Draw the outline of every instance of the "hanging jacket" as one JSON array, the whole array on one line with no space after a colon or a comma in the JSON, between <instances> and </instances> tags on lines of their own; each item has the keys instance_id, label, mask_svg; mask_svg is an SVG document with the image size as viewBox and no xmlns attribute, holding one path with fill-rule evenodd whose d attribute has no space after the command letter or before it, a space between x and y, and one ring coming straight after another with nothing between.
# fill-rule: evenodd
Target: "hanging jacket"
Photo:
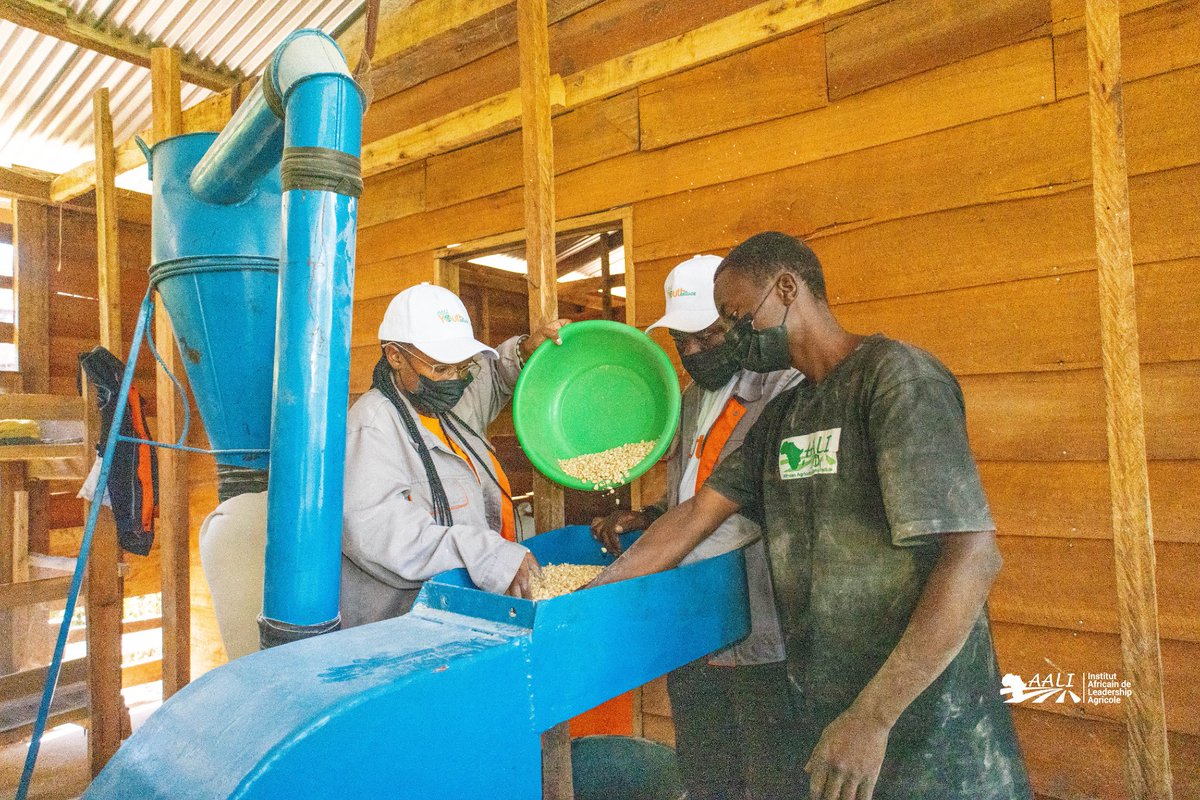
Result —
<instances>
[{"instance_id":1,"label":"hanging jacket","mask_svg":"<svg viewBox=\"0 0 1200 800\"><path fill-rule=\"evenodd\" d=\"M118 441L108 476L107 490L115 520L120 546L124 551L144 556L149 553L153 540L158 494L157 459L153 446ZM96 456L102 457L113 422L124 366L122 361L105 348L99 346L79 355L78 389L82 394L82 381L85 374L95 389L101 420L101 427ZM138 390L131 386L128 405L121 429L122 435L146 440L150 439L143 400ZM100 496L94 501L99 503L103 496L101 489Z\"/></svg>"}]
</instances>

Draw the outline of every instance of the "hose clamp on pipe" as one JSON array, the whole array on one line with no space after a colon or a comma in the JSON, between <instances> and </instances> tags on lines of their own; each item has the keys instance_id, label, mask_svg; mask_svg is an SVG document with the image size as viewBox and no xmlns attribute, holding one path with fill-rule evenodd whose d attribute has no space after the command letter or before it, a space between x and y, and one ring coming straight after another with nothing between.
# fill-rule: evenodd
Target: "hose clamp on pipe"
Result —
<instances>
[{"instance_id":1,"label":"hose clamp on pipe","mask_svg":"<svg viewBox=\"0 0 1200 800\"><path fill-rule=\"evenodd\" d=\"M281 166L282 191L299 190L329 191L356 198L360 197L363 191L360 158L333 148L292 146L284 148Z\"/></svg>"}]
</instances>

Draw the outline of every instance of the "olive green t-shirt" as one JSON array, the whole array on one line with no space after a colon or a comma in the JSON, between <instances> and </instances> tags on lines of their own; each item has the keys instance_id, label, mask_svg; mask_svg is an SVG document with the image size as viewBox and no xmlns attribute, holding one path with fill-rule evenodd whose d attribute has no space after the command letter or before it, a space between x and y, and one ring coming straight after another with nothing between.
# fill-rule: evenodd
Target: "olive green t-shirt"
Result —
<instances>
[{"instance_id":1,"label":"olive green t-shirt","mask_svg":"<svg viewBox=\"0 0 1200 800\"><path fill-rule=\"evenodd\" d=\"M741 505L742 514L762 524L786 645L789 677L813 747L825 726L847 709L894 649L905 629L940 551L940 533L992 531L994 527L967 439L963 398L955 378L934 358L922 350L877 334L867 338L819 383L804 382L777 397L764 411L740 450L728 457L705 484ZM1007 709L999 695L1000 682L985 611L962 649L944 673L907 709L893 729L876 797L992 799L1029 797L1029 789Z\"/></svg>"}]
</instances>

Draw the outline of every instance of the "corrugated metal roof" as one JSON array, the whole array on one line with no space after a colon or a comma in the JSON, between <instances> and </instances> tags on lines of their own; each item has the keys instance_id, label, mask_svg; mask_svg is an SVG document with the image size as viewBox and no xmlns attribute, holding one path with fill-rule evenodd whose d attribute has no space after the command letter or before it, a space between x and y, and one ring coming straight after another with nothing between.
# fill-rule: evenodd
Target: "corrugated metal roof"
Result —
<instances>
[{"instance_id":1,"label":"corrugated metal roof","mask_svg":"<svg viewBox=\"0 0 1200 800\"><path fill-rule=\"evenodd\" d=\"M92 96L97 88L109 87L115 141L122 141L151 125L150 70L0 20L0 74L7 77L0 85L0 165L18 164L60 174L94 157ZM143 41L160 42L213 65L248 75L258 75L274 47L290 32L306 26L332 32L362 7L362 0L268 0L250 3L243 0L59 0L60 4L94 25L119 29ZM185 109L212 94L212 90L184 82L181 99ZM142 189L132 175L118 183Z\"/></svg>"}]
</instances>

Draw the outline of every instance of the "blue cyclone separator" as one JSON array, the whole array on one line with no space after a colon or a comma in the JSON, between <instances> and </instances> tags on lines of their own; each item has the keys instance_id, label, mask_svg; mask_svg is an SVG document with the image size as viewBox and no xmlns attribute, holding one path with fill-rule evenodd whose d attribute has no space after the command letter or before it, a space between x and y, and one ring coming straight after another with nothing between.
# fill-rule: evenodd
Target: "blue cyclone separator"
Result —
<instances>
[{"instance_id":1,"label":"blue cyclone separator","mask_svg":"<svg viewBox=\"0 0 1200 800\"><path fill-rule=\"evenodd\" d=\"M194 133L161 141L147 154L153 180L153 209L151 282L161 296L172 323L182 358L217 463L265 470L268 463L277 290L280 247L280 180L278 166L264 174L239 206L214 205L197 197L188 184L192 171L216 139L216 133ZM257 449L259 453L226 452Z\"/></svg>"},{"instance_id":2,"label":"blue cyclone separator","mask_svg":"<svg viewBox=\"0 0 1200 800\"><path fill-rule=\"evenodd\" d=\"M391 798L530 800L541 797L541 734L551 727L692 660L742 639L750 630L743 553L736 551L658 574L536 602L486 593L471 587L460 570L428 581L409 615L251 654L206 674L174 695L128 740L83 796L92 800L123 798ZM609 561L583 525L538 535L527 543L544 563L603 563Z\"/></svg>"},{"instance_id":3,"label":"blue cyclone separator","mask_svg":"<svg viewBox=\"0 0 1200 800\"><path fill-rule=\"evenodd\" d=\"M346 417L348 408L352 303L358 199L337 192L293 189L283 194L284 238L279 294L271 463L268 487L269 503L263 619L316 629L339 624L339 600ZM324 148L359 157L361 144L362 98L357 84L346 75L323 73L300 80L287 92L284 137L284 159L291 148Z\"/></svg>"}]
</instances>

